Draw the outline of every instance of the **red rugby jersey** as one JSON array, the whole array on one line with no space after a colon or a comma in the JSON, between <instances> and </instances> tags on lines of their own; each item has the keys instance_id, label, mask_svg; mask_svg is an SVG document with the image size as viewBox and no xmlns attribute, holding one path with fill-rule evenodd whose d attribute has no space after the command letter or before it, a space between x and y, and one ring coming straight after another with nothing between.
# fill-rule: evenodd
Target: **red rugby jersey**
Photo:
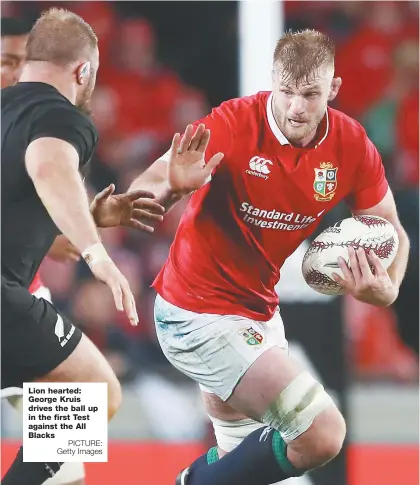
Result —
<instances>
[{"instance_id":1,"label":"red rugby jersey","mask_svg":"<svg viewBox=\"0 0 420 485\"><path fill-rule=\"evenodd\" d=\"M270 319L278 304L278 298L274 288L280 277L280 269L286 259L315 229L324 215L343 199L347 199L351 208L366 209L378 204L384 196L388 187L380 157L361 125L341 112L329 108L319 130L318 144L310 148L293 148L276 125L271 107L271 93L261 92L253 96L230 100L215 108L210 115L196 123L203 122L212 132L206 155L207 160L219 151L226 154L209 183L194 193L181 220L167 260L153 284L158 293L168 301L182 308L196 312L239 315L263 321Z\"/></svg>"}]
</instances>

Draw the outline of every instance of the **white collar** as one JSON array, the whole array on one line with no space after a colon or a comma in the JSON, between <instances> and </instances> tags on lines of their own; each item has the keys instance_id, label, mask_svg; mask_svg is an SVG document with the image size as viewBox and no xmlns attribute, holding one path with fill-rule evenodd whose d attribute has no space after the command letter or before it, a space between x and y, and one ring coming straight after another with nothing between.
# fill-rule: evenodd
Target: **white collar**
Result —
<instances>
[{"instance_id":1,"label":"white collar","mask_svg":"<svg viewBox=\"0 0 420 485\"><path fill-rule=\"evenodd\" d=\"M267 117L270 128L277 139L281 145L290 145L289 141L281 131L278 126L275 120L272 108L272 101L273 93L271 92L267 100L267 104L266 109L267 113ZM329 121L328 108L326 114L326 131L324 135L320 141L319 141L315 147L316 148L325 140L328 134L329 130Z\"/></svg>"},{"instance_id":2,"label":"white collar","mask_svg":"<svg viewBox=\"0 0 420 485\"><path fill-rule=\"evenodd\" d=\"M266 110L267 110L267 116L269 125L273 133L281 145L290 145L289 141L287 139L281 131L278 126L273 115L272 104L273 93L271 92L268 98Z\"/></svg>"}]
</instances>

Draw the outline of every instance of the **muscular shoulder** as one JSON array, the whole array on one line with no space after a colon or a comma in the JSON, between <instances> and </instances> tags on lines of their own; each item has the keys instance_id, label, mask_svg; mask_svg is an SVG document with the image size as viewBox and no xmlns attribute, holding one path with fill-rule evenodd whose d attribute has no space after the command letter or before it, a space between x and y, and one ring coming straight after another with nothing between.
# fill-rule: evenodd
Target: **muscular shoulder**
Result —
<instances>
[{"instance_id":1,"label":"muscular shoulder","mask_svg":"<svg viewBox=\"0 0 420 485\"><path fill-rule=\"evenodd\" d=\"M95 126L89 117L74 106L69 103L65 103L60 100L49 100L51 101L35 107L33 115L33 127L36 128L36 125L47 126L45 127L55 126L59 127L64 133L69 132L69 133L77 131L84 134L91 144L96 144L98 136Z\"/></svg>"},{"instance_id":2,"label":"muscular shoulder","mask_svg":"<svg viewBox=\"0 0 420 485\"><path fill-rule=\"evenodd\" d=\"M213 110L222 116L231 127L236 129L245 128L258 122L261 118L265 116L266 103L270 93L268 92L260 92L254 95L236 98L234 98L224 102L219 106Z\"/></svg>"},{"instance_id":3,"label":"muscular shoulder","mask_svg":"<svg viewBox=\"0 0 420 485\"><path fill-rule=\"evenodd\" d=\"M32 122L30 127L29 136L30 141L43 137L55 137L67 141L75 147L79 154L81 165L87 163L92 155L98 140L98 133L91 119L59 94L52 93L40 97L41 102L35 103L32 112Z\"/></svg>"},{"instance_id":4,"label":"muscular shoulder","mask_svg":"<svg viewBox=\"0 0 420 485\"><path fill-rule=\"evenodd\" d=\"M14 131L14 137L19 139L21 144L27 146L33 141L39 138L46 137L58 138L67 141L73 145L79 153L81 166L89 160L97 143L98 136L95 126L88 116L81 112L52 86L45 83L18 83L17 85L9 88L2 95L2 122Z\"/></svg>"},{"instance_id":5,"label":"muscular shoulder","mask_svg":"<svg viewBox=\"0 0 420 485\"><path fill-rule=\"evenodd\" d=\"M331 108L328 108L329 119L332 133L335 136L341 141L346 144L351 144L356 147L361 149L365 148L368 138L365 129L359 122L342 112Z\"/></svg>"},{"instance_id":6,"label":"muscular shoulder","mask_svg":"<svg viewBox=\"0 0 420 485\"><path fill-rule=\"evenodd\" d=\"M210 156L218 152L224 153L226 161L236 145L239 138L243 141L255 140L255 136L264 124L262 119L265 115L265 104L270 93L259 93L252 96L231 99L214 108L211 113L202 119L196 122L196 126L200 123L204 123L211 132L210 143L206 152Z\"/></svg>"},{"instance_id":7,"label":"muscular shoulder","mask_svg":"<svg viewBox=\"0 0 420 485\"><path fill-rule=\"evenodd\" d=\"M91 119L84 113L67 100L66 98L56 91L48 92L40 92L36 97L35 95L33 110L33 122L38 122L48 117L52 122L70 127L74 123L76 128L82 127L91 131L97 138L97 131Z\"/></svg>"}]
</instances>

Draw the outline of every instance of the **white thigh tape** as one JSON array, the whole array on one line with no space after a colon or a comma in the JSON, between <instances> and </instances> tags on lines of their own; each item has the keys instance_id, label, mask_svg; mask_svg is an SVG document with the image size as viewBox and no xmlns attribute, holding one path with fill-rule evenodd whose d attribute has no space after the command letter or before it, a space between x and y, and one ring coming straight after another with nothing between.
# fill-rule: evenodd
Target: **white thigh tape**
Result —
<instances>
[{"instance_id":1,"label":"white thigh tape","mask_svg":"<svg viewBox=\"0 0 420 485\"><path fill-rule=\"evenodd\" d=\"M213 424L216 440L218 445L223 451L228 452L232 451L235 448L252 432L264 426L264 424L255 421L251 419L246 419L235 421L228 421L220 420L211 416L209 417Z\"/></svg>"},{"instance_id":2,"label":"white thigh tape","mask_svg":"<svg viewBox=\"0 0 420 485\"><path fill-rule=\"evenodd\" d=\"M309 428L317 415L334 404L332 398L327 394L322 385L315 380L306 370L295 378L280 394L275 402L271 405L269 410L263 415L262 419L264 423L279 431L285 441L290 441L297 438Z\"/></svg>"},{"instance_id":3,"label":"white thigh tape","mask_svg":"<svg viewBox=\"0 0 420 485\"><path fill-rule=\"evenodd\" d=\"M12 395L7 397L9 404L15 408L19 413L22 413L23 411L23 400L22 395Z\"/></svg>"}]
</instances>

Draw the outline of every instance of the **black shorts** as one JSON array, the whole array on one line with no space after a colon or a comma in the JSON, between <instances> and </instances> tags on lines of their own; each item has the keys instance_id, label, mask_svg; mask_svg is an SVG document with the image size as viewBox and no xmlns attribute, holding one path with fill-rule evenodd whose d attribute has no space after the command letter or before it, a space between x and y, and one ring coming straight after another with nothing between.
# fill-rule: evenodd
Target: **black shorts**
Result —
<instances>
[{"instance_id":1,"label":"black shorts","mask_svg":"<svg viewBox=\"0 0 420 485\"><path fill-rule=\"evenodd\" d=\"M67 319L58 313L52 304L41 298L36 298L25 288L8 280L2 274L1 281L1 388L14 387L22 387L23 382L31 382L47 374L54 369L70 355L78 344L83 333Z\"/></svg>"}]
</instances>

